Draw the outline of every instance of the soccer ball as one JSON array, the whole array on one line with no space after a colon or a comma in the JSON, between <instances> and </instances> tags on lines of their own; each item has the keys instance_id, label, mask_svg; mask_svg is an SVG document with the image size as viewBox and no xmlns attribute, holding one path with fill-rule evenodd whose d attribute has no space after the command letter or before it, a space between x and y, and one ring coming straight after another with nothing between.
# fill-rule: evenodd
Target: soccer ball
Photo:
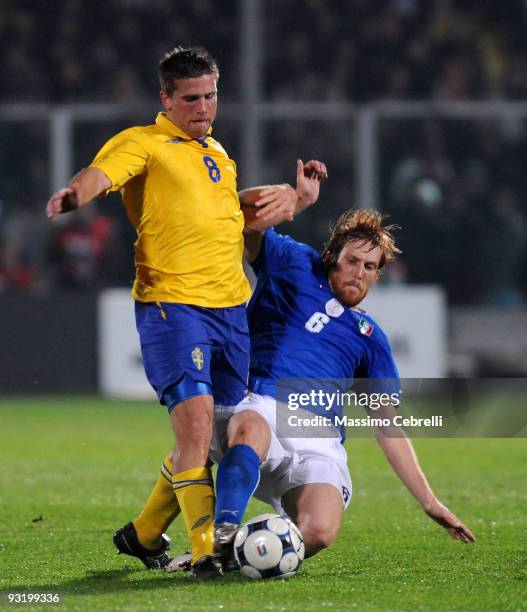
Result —
<instances>
[{"instance_id":1,"label":"soccer ball","mask_svg":"<svg viewBox=\"0 0 527 612\"><path fill-rule=\"evenodd\" d=\"M264 514L251 519L240 528L234 540L234 554L243 574L253 579L282 578L288 578L294 575L300 566L305 554L304 543L300 532L296 525L286 515Z\"/></svg>"}]
</instances>

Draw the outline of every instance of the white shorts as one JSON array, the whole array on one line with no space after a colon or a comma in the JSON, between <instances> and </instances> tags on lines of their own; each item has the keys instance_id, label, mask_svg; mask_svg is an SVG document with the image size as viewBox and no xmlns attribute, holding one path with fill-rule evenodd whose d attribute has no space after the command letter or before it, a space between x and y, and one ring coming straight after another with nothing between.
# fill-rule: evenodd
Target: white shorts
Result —
<instances>
[{"instance_id":1,"label":"white shorts","mask_svg":"<svg viewBox=\"0 0 527 612\"><path fill-rule=\"evenodd\" d=\"M276 431L276 400L272 397L249 393L247 397L236 406L216 406L214 429L210 453L211 459L218 464L227 447L227 427L230 417L239 412L252 409L265 419L271 428L271 442L268 454L261 466L259 484L254 494L255 497L273 506L276 512L281 514L284 512L281 502L283 495L289 490L307 484L321 483L333 485L341 493L344 509L348 507L351 498L352 484L347 464L347 454L338 437L321 438L317 437L278 438Z\"/></svg>"}]
</instances>

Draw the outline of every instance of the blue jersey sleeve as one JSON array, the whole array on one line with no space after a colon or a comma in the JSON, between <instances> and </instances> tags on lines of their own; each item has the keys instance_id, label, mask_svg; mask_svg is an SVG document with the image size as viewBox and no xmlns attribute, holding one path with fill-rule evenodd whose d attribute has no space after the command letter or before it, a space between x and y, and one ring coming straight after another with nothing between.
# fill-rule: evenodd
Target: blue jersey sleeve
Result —
<instances>
[{"instance_id":1,"label":"blue jersey sleeve","mask_svg":"<svg viewBox=\"0 0 527 612\"><path fill-rule=\"evenodd\" d=\"M257 275L261 270L270 273L277 269L282 269L289 266L295 259L295 253L303 248L310 248L297 242L289 236L277 234L273 228L265 232L261 249L259 255L251 266Z\"/></svg>"}]
</instances>

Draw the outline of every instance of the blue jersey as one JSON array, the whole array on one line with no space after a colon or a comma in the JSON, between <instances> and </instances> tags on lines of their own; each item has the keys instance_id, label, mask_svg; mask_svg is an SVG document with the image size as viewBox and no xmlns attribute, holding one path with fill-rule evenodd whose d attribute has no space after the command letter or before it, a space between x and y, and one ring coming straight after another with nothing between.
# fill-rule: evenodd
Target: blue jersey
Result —
<instances>
[{"instance_id":1,"label":"blue jersey","mask_svg":"<svg viewBox=\"0 0 527 612\"><path fill-rule=\"evenodd\" d=\"M257 284L248 309L249 326L251 338L251 353L249 389L257 393L277 397L277 382L285 379L289 382L295 379L317 379L319 389L348 391L356 378L367 379L381 379L382 392L400 393L399 375L386 335L372 318L364 312L343 306L335 297L329 286L320 255L311 247L269 230L264 237L261 252L252 266L258 276ZM342 407L335 406L326 416L342 415ZM311 405L304 408L316 412Z\"/></svg>"}]
</instances>

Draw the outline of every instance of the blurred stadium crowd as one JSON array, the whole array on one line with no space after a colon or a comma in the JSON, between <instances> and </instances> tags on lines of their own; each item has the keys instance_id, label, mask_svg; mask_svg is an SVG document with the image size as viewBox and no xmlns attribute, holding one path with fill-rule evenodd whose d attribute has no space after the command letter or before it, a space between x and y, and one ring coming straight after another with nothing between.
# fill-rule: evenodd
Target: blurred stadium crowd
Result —
<instances>
[{"instance_id":1,"label":"blurred stadium crowd","mask_svg":"<svg viewBox=\"0 0 527 612\"><path fill-rule=\"evenodd\" d=\"M527 1L483 2L476 0L264 0L263 94L267 101L349 101L363 105L381 100L524 100L527 95ZM383 119L380 126L380 206L407 230L400 235L404 256L387 280L443 284L452 304L520 305L526 302L527 245L526 183L522 166L527 153L526 121L520 120L450 120L436 119ZM41 103L64 104L75 102L153 103L158 91L155 68L161 54L175 44L204 44L219 60L221 72L221 101L236 100L239 93L239 3L234 1L112 0L51 2L0 0L0 52L4 62L0 77L0 103ZM67 218L52 229L42 214L50 190L47 127L35 122L16 127L0 119L0 166L0 290L49 291L57 288L92 289L110 285L129 285L132 278L131 230L119 206L100 205ZM298 154L298 143L308 141L313 158L330 147L330 182L323 198L332 204L316 211L311 219L298 219L300 237L319 246L327 230L328 218L351 205L350 168L355 149L353 124L319 123L296 121L271 123L265 130L266 180L279 180ZM85 164L103 140L99 139L85 156L77 154L79 166Z\"/></svg>"}]
</instances>

